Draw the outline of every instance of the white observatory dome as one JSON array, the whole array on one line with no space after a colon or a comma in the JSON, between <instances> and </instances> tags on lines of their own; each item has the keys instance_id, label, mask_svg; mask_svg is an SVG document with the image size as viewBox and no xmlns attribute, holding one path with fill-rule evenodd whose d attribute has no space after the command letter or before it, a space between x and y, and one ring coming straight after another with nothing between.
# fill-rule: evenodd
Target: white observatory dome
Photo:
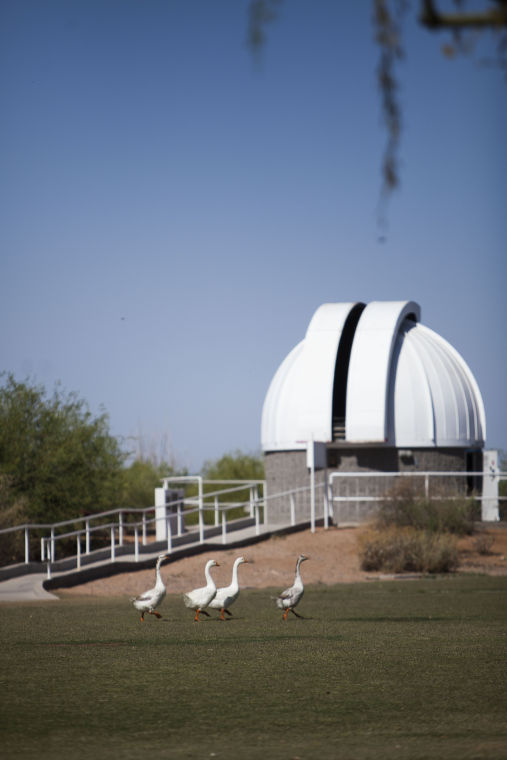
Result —
<instances>
[{"instance_id":1,"label":"white observatory dome","mask_svg":"<svg viewBox=\"0 0 507 760\"><path fill-rule=\"evenodd\" d=\"M268 390L263 407L261 441L264 452L304 449L311 440L329 443L384 445L401 448L428 447L482 447L486 436L484 406L478 386L469 368L457 351L439 335L419 323L421 307L413 302L373 302L367 305L360 303L323 304L314 314L304 338L288 355L277 370Z\"/></svg>"}]
</instances>

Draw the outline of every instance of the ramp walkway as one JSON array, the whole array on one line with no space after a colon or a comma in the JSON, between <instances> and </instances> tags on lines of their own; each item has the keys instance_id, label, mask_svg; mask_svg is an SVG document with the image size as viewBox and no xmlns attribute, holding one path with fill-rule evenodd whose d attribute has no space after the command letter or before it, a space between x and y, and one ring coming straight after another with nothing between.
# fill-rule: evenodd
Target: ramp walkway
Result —
<instances>
[{"instance_id":1,"label":"ramp walkway","mask_svg":"<svg viewBox=\"0 0 507 760\"><path fill-rule=\"evenodd\" d=\"M310 521L305 521L294 525L281 524L259 525L252 525L236 530L228 535L227 543L223 542L221 534L208 535L202 543L197 535L192 537L196 539L174 547L168 552L166 542L156 542L146 546L141 559L136 559L134 552L123 554L114 561L102 559L80 568L74 567L61 572L52 572L50 579L47 572L30 572L0 581L0 602L26 602L58 600L57 590L82 584L89 581L126 572L133 572L144 569L152 568L157 556L162 553L168 553L169 562L197 554L236 549L264 540L275 534L290 533L310 528Z\"/></svg>"}]
</instances>

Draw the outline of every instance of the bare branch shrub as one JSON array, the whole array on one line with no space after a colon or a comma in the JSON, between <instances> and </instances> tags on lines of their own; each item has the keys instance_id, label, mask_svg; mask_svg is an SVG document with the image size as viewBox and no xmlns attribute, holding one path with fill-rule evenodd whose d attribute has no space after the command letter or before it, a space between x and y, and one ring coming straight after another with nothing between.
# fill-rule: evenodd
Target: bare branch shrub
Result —
<instances>
[{"instance_id":1,"label":"bare branch shrub","mask_svg":"<svg viewBox=\"0 0 507 760\"><path fill-rule=\"evenodd\" d=\"M377 518L377 527L380 529L392 526L403 527L411 527L436 533L452 533L458 535L464 535L473 533L476 514L476 504L473 498L468 498L460 495L451 489L450 485L439 485L438 490L432 489L431 498L427 498L421 485L402 478L390 491L380 506Z\"/></svg>"},{"instance_id":2,"label":"bare branch shrub","mask_svg":"<svg viewBox=\"0 0 507 760\"><path fill-rule=\"evenodd\" d=\"M488 555L492 553L491 551L494 540L494 536L484 533L479 533L474 539L474 547L477 552L481 555Z\"/></svg>"},{"instance_id":3,"label":"bare branch shrub","mask_svg":"<svg viewBox=\"0 0 507 760\"><path fill-rule=\"evenodd\" d=\"M393 573L413 572L434 573L452 572L458 567L458 556L456 539L448 534L433 533L409 527L397 527L393 526L382 530L372 530L362 536L359 543L359 552L362 569L368 571L383 571Z\"/></svg>"}]
</instances>

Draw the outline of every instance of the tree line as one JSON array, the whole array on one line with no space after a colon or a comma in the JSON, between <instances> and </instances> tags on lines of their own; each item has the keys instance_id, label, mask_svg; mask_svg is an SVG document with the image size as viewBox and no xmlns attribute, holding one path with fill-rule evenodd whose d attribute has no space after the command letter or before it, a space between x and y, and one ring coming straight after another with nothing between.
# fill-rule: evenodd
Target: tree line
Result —
<instances>
[{"instance_id":1,"label":"tree line","mask_svg":"<svg viewBox=\"0 0 507 760\"><path fill-rule=\"evenodd\" d=\"M154 505L154 491L164 477L189 474L185 468L177 469L166 461L155 461L144 454L133 456L125 447L124 443L110 433L108 413L102 409L99 414L93 415L86 401L73 392L66 392L58 383L50 394L44 386L30 380L18 381L12 373L1 373L0 379L0 529L27 523L52 523L122 507L144 508ZM264 470L261 456L249 455L238 452L224 455L220 460L206 462L201 474L208 479L262 479ZM3 561L17 561L19 552L11 533L10 541L1 541Z\"/></svg>"}]
</instances>

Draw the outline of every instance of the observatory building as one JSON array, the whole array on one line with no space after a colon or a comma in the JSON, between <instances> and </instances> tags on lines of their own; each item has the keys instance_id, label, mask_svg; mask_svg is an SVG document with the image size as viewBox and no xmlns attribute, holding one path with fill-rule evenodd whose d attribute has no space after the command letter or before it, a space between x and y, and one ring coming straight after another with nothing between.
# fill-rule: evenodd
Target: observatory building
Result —
<instances>
[{"instance_id":1,"label":"observatory building","mask_svg":"<svg viewBox=\"0 0 507 760\"><path fill-rule=\"evenodd\" d=\"M262 415L261 441L264 454L268 495L309 486L309 451L315 452L318 443L322 470L315 474L322 484L326 472L402 472L406 471L477 472L483 469L483 450L486 434L485 412L480 391L471 371L459 353L442 337L420 323L420 307L416 302L326 303L319 307L313 316L303 339L291 350L274 375L265 398ZM276 520L277 510L287 516L288 502L280 497L270 507L270 515ZM299 517L309 509L309 496L298 499ZM357 515L358 503L354 503L355 516L364 516L373 506L366 501ZM364 478L364 487L375 490L375 478ZM468 489L477 486L469 477Z\"/></svg>"}]
</instances>

